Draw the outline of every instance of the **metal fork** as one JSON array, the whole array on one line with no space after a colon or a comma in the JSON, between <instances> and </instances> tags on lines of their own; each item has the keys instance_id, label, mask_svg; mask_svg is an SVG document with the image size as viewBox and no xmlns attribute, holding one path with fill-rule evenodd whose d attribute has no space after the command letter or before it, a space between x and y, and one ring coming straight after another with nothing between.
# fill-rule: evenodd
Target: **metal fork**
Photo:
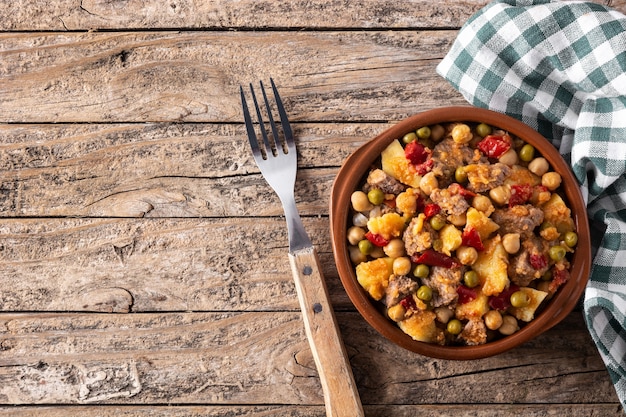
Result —
<instances>
[{"instance_id":1,"label":"metal fork","mask_svg":"<svg viewBox=\"0 0 626 417\"><path fill-rule=\"evenodd\" d=\"M239 87L248 137L254 158L264 177L280 198L288 225L289 245L289 259L304 321L305 329L319 375L323 391L327 416L346 417L359 417L364 415L361 403L347 355L330 302L325 281L321 272L318 255L305 230L295 204L294 190L297 168L297 154L292 131L283 104L273 80L270 80L285 142L280 140L278 129L273 117L271 107L262 82L260 86L272 134L271 140L265 129L265 123L252 84L250 84L250 92L260 128L262 140L258 140L246 100L243 87Z\"/></svg>"}]
</instances>

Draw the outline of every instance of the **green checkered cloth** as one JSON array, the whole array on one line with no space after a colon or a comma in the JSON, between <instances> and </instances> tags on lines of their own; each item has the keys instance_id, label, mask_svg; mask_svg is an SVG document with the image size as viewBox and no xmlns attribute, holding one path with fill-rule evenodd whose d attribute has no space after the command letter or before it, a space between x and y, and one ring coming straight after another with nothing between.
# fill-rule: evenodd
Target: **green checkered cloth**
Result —
<instances>
[{"instance_id":1,"label":"green checkered cloth","mask_svg":"<svg viewBox=\"0 0 626 417\"><path fill-rule=\"evenodd\" d=\"M626 16L595 3L540 0L501 0L492 2L472 16L461 29L450 51L437 68L438 73L447 79L471 104L507 114L525 122L549 139L571 165L587 203L590 224L599 223L606 231L597 249L583 304L584 314L589 330L607 367L622 405L626 405Z\"/></svg>"}]
</instances>

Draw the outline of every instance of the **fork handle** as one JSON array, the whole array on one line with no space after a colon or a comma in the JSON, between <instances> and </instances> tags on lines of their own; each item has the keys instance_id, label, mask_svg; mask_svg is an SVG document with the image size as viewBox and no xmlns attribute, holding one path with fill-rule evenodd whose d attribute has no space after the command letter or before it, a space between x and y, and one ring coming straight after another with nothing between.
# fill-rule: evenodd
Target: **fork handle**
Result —
<instances>
[{"instance_id":1,"label":"fork handle","mask_svg":"<svg viewBox=\"0 0 626 417\"><path fill-rule=\"evenodd\" d=\"M327 417L363 417L364 414L346 351L329 298L326 284L321 271L318 255L314 247L310 247L289 253L290 262L303 317L306 332L321 382L323 390Z\"/></svg>"}]
</instances>

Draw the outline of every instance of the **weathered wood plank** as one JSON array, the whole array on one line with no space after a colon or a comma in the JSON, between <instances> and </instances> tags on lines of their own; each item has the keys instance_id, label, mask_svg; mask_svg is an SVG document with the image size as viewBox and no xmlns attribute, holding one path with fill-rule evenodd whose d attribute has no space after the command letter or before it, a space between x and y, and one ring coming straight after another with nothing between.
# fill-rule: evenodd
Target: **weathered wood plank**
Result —
<instances>
[{"instance_id":1,"label":"weathered wood plank","mask_svg":"<svg viewBox=\"0 0 626 417\"><path fill-rule=\"evenodd\" d=\"M243 125L185 124L148 124L110 125L70 124L66 125L0 125L0 217L26 216L155 217L229 217L282 215L282 208L277 197L260 175L248 145ZM327 215L330 190L337 169L352 150L390 126L384 123L310 124L294 123L292 127L297 140L300 170L296 188L296 200L302 215Z\"/></svg>"},{"instance_id":2,"label":"weathered wood plank","mask_svg":"<svg viewBox=\"0 0 626 417\"><path fill-rule=\"evenodd\" d=\"M292 121L398 120L423 109L449 104L465 104L464 100L435 70L435 66L448 50L456 31L429 32L427 36L417 31L363 32L183 32L6 34L0 34L0 89L3 93L0 109L0 120L13 123L153 121L242 122L238 87L252 81L273 77L278 85Z\"/></svg>"},{"instance_id":3,"label":"weathered wood plank","mask_svg":"<svg viewBox=\"0 0 626 417\"><path fill-rule=\"evenodd\" d=\"M105 314L0 314L0 404L247 404L251 405L278 404L321 405L321 392L299 314L290 312L257 313L188 313L111 315ZM590 339L580 315L572 314L562 323L533 342L489 360L456 362L430 359L401 349L381 338L355 313L338 313L338 318L364 404L481 404L548 403L618 404L605 368Z\"/></svg>"},{"instance_id":4,"label":"weathered wood plank","mask_svg":"<svg viewBox=\"0 0 626 417\"><path fill-rule=\"evenodd\" d=\"M0 311L111 311L115 312L176 311L198 310L205 311L284 310L300 311L287 256L288 249L286 225L283 218L199 219L38 219L0 220L0 275L5 283L0 300ZM319 252L332 299L338 309L351 306L339 281L330 249L328 219L314 217L304 219L304 224Z\"/></svg>"},{"instance_id":5,"label":"weathered wood plank","mask_svg":"<svg viewBox=\"0 0 626 417\"><path fill-rule=\"evenodd\" d=\"M257 417L278 416L301 417L326 417L324 406L160 406L156 405L144 406L100 406L52 406L27 407L22 406L0 407L0 416L17 417L65 417L69 416L92 417L242 417L252 416ZM623 410L616 404L549 404L545 405L519 404L507 404L489 405L475 404L453 405L438 405L421 404L417 405L365 405L364 409L367 417L388 417L392 411L394 417L413 417L417 415L424 417L534 417L557 416L580 417L598 416L607 417L623 417Z\"/></svg>"},{"instance_id":6,"label":"weathered wood plank","mask_svg":"<svg viewBox=\"0 0 626 417\"><path fill-rule=\"evenodd\" d=\"M413 28L458 27L476 10L486 4L487 0L463 0L447 4L425 0L398 2L391 0L353 1L348 8L343 1L326 0L278 2L246 0L199 2L187 0L159 1L126 0L122 2L113 2L105 0L64 0L49 2L34 0L13 0L6 5L0 25L0 30L78 30L101 29L186 28L266 28L270 27L293 28L355 28Z\"/></svg>"},{"instance_id":7,"label":"weathered wood plank","mask_svg":"<svg viewBox=\"0 0 626 417\"><path fill-rule=\"evenodd\" d=\"M277 3L251 0L198 2L189 0L153 1L128 0L115 2L104 0L58 0L50 3L37 0L13 0L5 5L0 23L0 30L78 30L103 29L188 28L216 28L220 29L281 27L286 28L445 28L458 27L481 7L487 4L488 0L465 0L446 3L428 0L416 0L399 2L391 0L361 1L350 1L350 7L345 7L345 3L337 0L294 1ZM595 0L601 4L609 4L619 10L626 10L623 0Z\"/></svg>"}]
</instances>

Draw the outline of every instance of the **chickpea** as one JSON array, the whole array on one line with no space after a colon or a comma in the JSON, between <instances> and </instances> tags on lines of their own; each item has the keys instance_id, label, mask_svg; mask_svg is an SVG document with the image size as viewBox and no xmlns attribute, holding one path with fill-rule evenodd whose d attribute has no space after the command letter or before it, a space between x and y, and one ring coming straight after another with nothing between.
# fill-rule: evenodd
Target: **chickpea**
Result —
<instances>
[{"instance_id":1,"label":"chickpea","mask_svg":"<svg viewBox=\"0 0 626 417\"><path fill-rule=\"evenodd\" d=\"M365 235L365 230L362 228L357 226L353 226L348 229L347 235L347 239L351 245L357 245L359 241L363 240Z\"/></svg>"},{"instance_id":2,"label":"chickpea","mask_svg":"<svg viewBox=\"0 0 626 417\"><path fill-rule=\"evenodd\" d=\"M421 178L420 184L420 188L426 195L430 195L433 190L437 188L438 188L438 182L435 176L435 175L432 171L427 173Z\"/></svg>"},{"instance_id":3,"label":"chickpea","mask_svg":"<svg viewBox=\"0 0 626 417\"><path fill-rule=\"evenodd\" d=\"M351 201L353 209L358 212L363 212L371 210L374 206L370 202L367 196L367 194L362 191L354 191L351 196Z\"/></svg>"},{"instance_id":4,"label":"chickpea","mask_svg":"<svg viewBox=\"0 0 626 417\"><path fill-rule=\"evenodd\" d=\"M376 246L375 246L369 255L373 258L381 258L385 257L385 254L383 248Z\"/></svg>"},{"instance_id":5,"label":"chickpea","mask_svg":"<svg viewBox=\"0 0 626 417\"><path fill-rule=\"evenodd\" d=\"M500 333L507 336L512 334L519 330L519 326L516 318L510 315L506 315L502 317L502 324L498 329Z\"/></svg>"},{"instance_id":6,"label":"chickpea","mask_svg":"<svg viewBox=\"0 0 626 417\"><path fill-rule=\"evenodd\" d=\"M404 318L406 311L406 309L402 306L403 305L398 303L398 304L392 306L388 308L387 313L388 317L392 320L396 322L402 321Z\"/></svg>"},{"instance_id":7,"label":"chickpea","mask_svg":"<svg viewBox=\"0 0 626 417\"><path fill-rule=\"evenodd\" d=\"M350 246L349 248L349 252L350 258L353 264L357 265L363 262L367 261L367 255L364 255L361 251L358 246Z\"/></svg>"},{"instance_id":8,"label":"chickpea","mask_svg":"<svg viewBox=\"0 0 626 417\"><path fill-rule=\"evenodd\" d=\"M530 171L536 175L541 176L547 172L549 168L549 165L546 159L542 157L539 157L534 159L529 163L528 168Z\"/></svg>"},{"instance_id":9,"label":"chickpea","mask_svg":"<svg viewBox=\"0 0 626 417\"><path fill-rule=\"evenodd\" d=\"M431 134L430 136L431 140L438 142L442 139L445 133L445 131L444 127L438 124L437 125L431 126Z\"/></svg>"},{"instance_id":10,"label":"chickpea","mask_svg":"<svg viewBox=\"0 0 626 417\"><path fill-rule=\"evenodd\" d=\"M392 266L394 274L398 276L404 275L408 275L411 271L412 264L411 263L410 258L402 256L404 257L399 257L394 260Z\"/></svg>"},{"instance_id":11,"label":"chickpea","mask_svg":"<svg viewBox=\"0 0 626 417\"><path fill-rule=\"evenodd\" d=\"M552 191L556 190L560 186L562 179L560 174L556 172L552 171L550 172L546 172L542 177L541 184L545 187Z\"/></svg>"},{"instance_id":12,"label":"chickpea","mask_svg":"<svg viewBox=\"0 0 626 417\"><path fill-rule=\"evenodd\" d=\"M466 217L466 213L463 213L459 215L452 215L448 216L448 220L454 225L458 227L463 227L466 223L467 219Z\"/></svg>"},{"instance_id":13,"label":"chickpea","mask_svg":"<svg viewBox=\"0 0 626 417\"><path fill-rule=\"evenodd\" d=\"M386 255L391 258L398 258L405 255L405 249L404 242L401 238L391 239L388 244L384 246L383 250Z\"/></svg>"},{"instance_id":14,"label":"chickpea","mask_svg":"<svg viewBox=\"0 0 626 417\"><path fill-rule=\"evenodd\" d=\"M485 314L484 319L486 327L491 330L498 330L503 323L503 318L500 312L496 310L491 310Z\"/></svg>"},{"instance_id":15,"label":"chickpea","mask_svg":"<svg viewBox=\"0 0 626 417\"><path fill-rule=\"evenodd\" d=\"M450 308L446 307L438 307L434 309L434 313L436 314L436 318L439 322L443 323L447 323L453 318L454 314L454 313Z\"/></svg>"},{"instance_id":16,"label":"chickpea","mask_svg":"<svg viewBox=\"0 0 626 417\"><path fill-rule=\"evenodd\" d=\"M516 165L519 162L517 152L512 148L511 148L501 156L500 155L499 162L504 164L510 166Z\"/></svg>"},{"instance_id":17,"label":"chickpea","mask_svg":"<svg viewBox=\"0 0 626 417\"><path fill-rule=\"evenodd\" d=\"M490 198L484 195L478 194L473 198L472 202L472 206L483 213L488 216L492 214L495 209Z\"/></svg>"},{"instance_id":18,"label":"chickpea","mask_svg":"<svg viewBox=\"0 0 626 417\"><path fill-rule=\"evenodd\" d=\"M458 144L465 144L471 141L473 137L470 127L465 124L461 123L455 125L452 130L451 135L454 142Z\"/></svg>"},{"instance_id":19,"label":"chickpea","mask_svg":"<svg viewBox=\"0 0 626 417\"><path fill-rule=\"evenodd\" d=\"M506 204L509 200L510 196L510 187L503 185L494 188L489 191L489 195L492 201L497 204L502 205Z\"/></svg>"},{"instance_id":20,"label":"chickpea","mask_svg":"<svg viewBox=\"0 0 626 417\"><path fill-rule=\"evenodd\" d=\"M520 249L520 233L507 233L502 238L502 244L506 252L510 254L516 254Z\"/></svg>"},{"instance_id":21,"label":"chickpea","mask_svg":"<svg viewBox=\"0 0 626 417\"><path fill-rule=\"evenodd\" d=\"M478 253L476 249L472 247L466 246L460 246L456 251L456 255L459 261L464 265L471 265L475 263L478 257Z\"/></svg>"}]
</instances>

